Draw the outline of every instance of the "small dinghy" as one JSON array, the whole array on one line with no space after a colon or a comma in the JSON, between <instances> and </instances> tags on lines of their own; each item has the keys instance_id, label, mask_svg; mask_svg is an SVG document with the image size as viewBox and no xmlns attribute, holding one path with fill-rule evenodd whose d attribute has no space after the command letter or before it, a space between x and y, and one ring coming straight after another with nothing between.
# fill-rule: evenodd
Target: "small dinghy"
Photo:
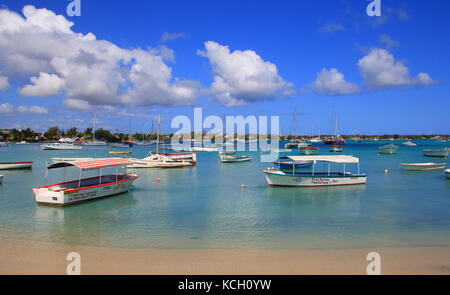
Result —
<instances>
[{"instance_id":1,"label":"small dinghy","mask_svg":"<svg viewBox=\"0 0 450 295\"><path fill-rule=\"evenodd\" d=\"M301 147L300 150L303 155L316 155L318 154L320 149L315 147Z\"/></svg>"},{"instance_id":2,"label":"small dinghy","mask_svg":"<svg viewBox=\"0 0 450 295\"><path fill-rule=\"evenodd\" d=\"M22 169L31 169L32 167L33 162L0 162L0 170L5 170Z\"/></svg>"},{"instance_id":3,"label":"small dinghy","mask_svg":"<svg viewBox=\"0 0 450 295\"><path fill-rule=\"evenodd\" d=\"M341 146L334 145L330 146L330 152L343 152L343 147Z\"/></svg>"},{"instance_id":4,"label":"small dinghy","mask_svg":"<svg viewBox=\"0 0 450 295\"><path fill-rule=\"evenodd\" d=\"M232 156L225 154L220 154L219 156L221 160L222 163L240 162L250 161L251 159L251 157L249 156Z\"/></svg>"},{"instance_id":5,"label":"small dinghy","mask_svg":"<svg viewBox=\"0 0 450 295\"><path fill-rule=\"evenodd\" d=\"M446 163L401 163L400 165L405 169L403 170L412 171L424 171L437 170L441 170L445 169L445 167Z\"/></svg>"},{"instance_id":6,"label":"small dinghy","mask_svg":"<svg viewBox=\"0 0 450 295\"><path fill-rule=\"evenodd\" d=\"M450 149L449 148L446 148L438 150L433 150L429 149L423 150L423 152L424 156L433 157L444 157L444 158L448 157L448 154Z\"/></svg>"},{"instance_id":7,"label":"small dinghy","mask_svg":"<svg viewBox=\"0 0 450 295\"><path fill-rule=\"evenodd\" d=\"M386 144L384 145L379 147L380 154L396 154L399 147L394 144Z\"/></svg>"},{"instance_id":8,"label":"small dinghy","mask_svg":"<svg viewBox=\"0 0 450 295\"><path fill-rule=\"evenodd\" d=\"M109 154L112 155L119 155L126 154L130 154L133 152L131 151L109 151Z\"/></svg>"}]
</instances>

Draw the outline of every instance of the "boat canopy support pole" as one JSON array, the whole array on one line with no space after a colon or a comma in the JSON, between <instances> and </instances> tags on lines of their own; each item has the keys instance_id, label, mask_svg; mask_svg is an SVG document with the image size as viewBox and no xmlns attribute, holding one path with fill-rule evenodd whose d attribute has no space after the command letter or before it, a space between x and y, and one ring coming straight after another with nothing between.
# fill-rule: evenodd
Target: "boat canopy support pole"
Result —
<instances>
[{"instance_id":1,"label":"boat canopy support pole","mask_svg":"<svg viewBox=\"0 0 450 295\"><path fill-rule=\"evenodd\" d=\"M314 160L312 171L312 175L314 175L315 169L316 160L315 162Z\"/></svg>"},{"instance_id":2,"label":"boat canopy support pole","mask_svg":"<svg viewBox=\"0 0 450 295\"><path fill-rule=\"evenodd\" d=\"M360 163L358 161L358 174L360 174Z\"/></svg>"},{"instance_id":3,"label":"boat canopy support pole","mask_svg":"<svg viewBox=\"0 0 450 295\"><path fill-rule=\"evenodd\" d=\"M116 171L116 183L118 180L118 172L119 168L117 166Z\"/></svg>"},{"instance_id":4,"label":"boat canopy support pole","mask_svg":"<svg viewBox=\"0 0 450 295\"><path fill-rule=\"evenodd\" d=\"M345 164L343 164L343 170L344 176L346 172L345 165Z\"/></svg>"},{"instance_id":5,"label":"boat canopy support pole","mask_svg":"<svg viewBox=\"0 0 450 295\"><path fill-rule=\"evenodd\" d=\"M48 171L48 162L46 162L46 167L45 180L44 185L47 185Z\"/></svg>"},{"instance_id":6,"label":"boat canopy support pole","mask_svg":"<svg viewBox=\"0 0 450 295\"><path fill-rule=\"evenodd\" d=\"M328 163L328 176L330 176L331 165L332 164Z\"/></svg>"},{"instance_id":7,"label":"boat canopy support pole","mask_svg":"<svg viewBox=\"0 0 450 295\"><path fill-rule=\"evenodd\" d=\"M83 169L80 169L80 175L78 187L79 189L81 186L81 182Z\"/></svg>"},{"instance_id":8,"label":"boat canopy support pole","mask_svg":"<svg viewBox=\"0 0 450 295\"><path fill-rule=\"evenodd\" d=\"M102 171L99 167L99 184L103 183L102 182Z\"/></svg>"}]
</instances>

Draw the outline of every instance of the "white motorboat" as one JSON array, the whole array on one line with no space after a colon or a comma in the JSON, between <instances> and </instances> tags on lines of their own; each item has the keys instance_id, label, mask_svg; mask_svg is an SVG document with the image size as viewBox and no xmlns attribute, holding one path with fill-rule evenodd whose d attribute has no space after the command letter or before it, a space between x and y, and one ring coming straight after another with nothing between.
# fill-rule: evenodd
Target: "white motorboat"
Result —
<instances>
[{"instance_id":1,"label":"white motorboat","mask_svg":"<svg viewBox=\"0 0 450 295\"><path fill-rule=\"evenodd\" d=\"M379 150L381 154L393 154L397 153L398 148L399 147L394 144L386 144L384 145L379 147Z\"/></svg>"},{"instance_id":2,"label":"white motorboat","mask_svg":"<svg viewBox=\"0 0 450 295\"><path fill-rule=\"evenodd\" d=\"M445 169L446 163L401 163L400 165L405 169L403 170L412 171L424 171L437 170L441 170Z\"/></svg>"},{"instance_id":3,"label":"white motorboat","mask_svg":"<svg viewBox=\"0 0 450 295\"><path fill-rule=\"evenodd\" d=\"M449 151L450 149L446 148L442 149L436 150L427 149L422 151L424 156L433 157L448 157Z\"/></svg>"},{"instance_id":4,"label":"white motorboat","mask_svg":"<svg viewBox=\"0 0 450 295\"><path fill-rule=\"evenodd\" d=\"M274 168L269 168L263 171L264 174L269 186L303 187L332 186L366 184L367 175L359 173L359 159L355 157L346 155L328 155L326 156L288 156L294 163L293 167L295 167L295 163L304 163L309 161L313 162L312 167L312 171L307 172L302 169L299 171L294 168L290 171L285 171ZM327 171L321 171L319 172L315 170L316 163L324 163L329 165ZM331 172L331 164L340 164L344 166L341 172ZM357 164L357 173L346 172L346 166L349 164Z\"/></svg>"},{"instance_id":5,"label":"white motorboat","mask_svg":"<svg viewBox=\"0 0 450 295\"><path fill-rule=\"evenodd\" d=\"M65 143L51 143L49 144L45 144L41 145L41 149L44 150L81 150L82 148L82 147L74 145L75 144Z\"/></svg>"},{"instance_id":6,"label":"white motorboat","mask_svg":"<svg viewBox=\"0 0 450 295\"><path fill-rule=\"evenodd\" d=\"M29 143L25 141L21 141L16 143L18 145L24 145L29 144Z\"/></svg>"},{"instance_id":7,"label":"white motorboat","mask_svg":"<svg viewBox=\"0 0 450 295\"><path fill-rule=\"evenodd\" d=\"M450 169L446 169L445 172L445 176L446 174L447 179L450 179Z\"/></svg>"},{"instance_id":8,"label":"white motorboat","mask_svg":"<svg viewBox=\"0 0 450 295\"><path fill-rule=\"evenodd\" d=\"M31 169L32 167L33 162L0 162L0 170L5 170L22 169Z\"/></svg>"},{"instance_id":9,"label":"white motorboat","mask_svg":"<svg viewBox=\"0 0 450 295\"><path fill-rule=\"evenodd\" d=\"M417 144L411 141L406 141L402 143L402 145L411 147L416 146L417 146Z\"/></svg>"},{"instance_id":10,"label":"white motorboat","mask_svg":"<svg viewBox=\"0 0 450 295\"><path fill-rule=\"evenodd\" d=\"M232 156L228 154L220 154L219 156L222 163L242 162L243 162L252 160L250 156Z\"/></svg>"},{"instance_id":11,"label":"white motorboat","mask_svg":"<svg viewBox=\"0 0 450 295\"><path fill-rule=\"evenodd\" d=\"M313 143L318 143L322 142L322 139L320 137L317 137L310 139L310 142Z\"/></svg>"},{"instance_id":12,"label":"white motorboat","mask_svg":"<svg viewBox=\"0 0 450 295\"><path fill-rule=\"evenodd\" d=\"M1 175L0 176L0 184L2 184L3 178L5 176Z\"/></svg>"},{"instance_id":13,"label":"white motorboat","mask_svg":"<svg viewBox=\"0 0 450 295\"><path fill-rule=\"evenodd\" d=\"M131 164L130 160L119 158L112 158L108 159L97 159L89 161L59 162L48 166L47 169L52 170L58 168L76 167L80 169L80 178L76 180L34 188L33 191L37 203L40 204L60 206L68 205L94 199L102 198L127 192L130 188L134 180L138 178L136 174L119 173L119 168ZM82 178L83 171L99 170L99 176L95 177ZM110 167L117 167L116 173L103 175L101 169Z\"/></svg>"}]
</instances>

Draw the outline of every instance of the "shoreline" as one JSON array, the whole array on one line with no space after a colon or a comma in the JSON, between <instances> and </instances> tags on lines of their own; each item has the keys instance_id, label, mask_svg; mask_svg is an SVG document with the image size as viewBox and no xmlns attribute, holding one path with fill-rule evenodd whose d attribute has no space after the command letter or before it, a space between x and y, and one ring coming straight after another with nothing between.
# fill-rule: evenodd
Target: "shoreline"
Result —
<instances>
[{"instance_id":1,"label":"shoreline","mask_svg":"<svg viewBox=\"0 0 450 295\"><path fill-rule=\"evenodd\" d=\"M374 251L380 253L382 274L421 274L450 275L450 247L383 248L373 249L306 250L175 250L106 248L98 247L70 245L22 240L7 239L0 239L0 274L5 275L42 275L46 274L65 275L68 263L65 258L69 252L78 252L81 256L81 273L88 275L118 275L125 274L196 275L203 274L218 275L222 274L245 275L262 275L266 274L281 275L348 274L365 275L367 266L370 262L366 260L367 253Z\"/></svg>"}]
</instances>

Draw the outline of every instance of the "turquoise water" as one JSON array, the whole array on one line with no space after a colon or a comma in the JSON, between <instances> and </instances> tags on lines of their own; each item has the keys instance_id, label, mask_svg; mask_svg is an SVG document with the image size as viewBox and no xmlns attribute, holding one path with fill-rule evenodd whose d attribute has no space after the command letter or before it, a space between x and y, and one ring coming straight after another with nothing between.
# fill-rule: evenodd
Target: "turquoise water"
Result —
<instances>
[{"instance_id":1,"label":"turquoise water","mask_svg":"<svg viewBox=\"0 0 450 295\"><path fill-rule=\"evenodd\" d=\"M423 157L421 149L446 147L445 143L418 141L419 147L400 147L397 155L378 155L378 148L383 141L359 143L347 143L343 154L357 155L361 160L361 171L368 175L367 184L362 186L307 188L269 188L261 171L272 164L261 163L256 152L245 153L254 156L251 162L221 164L216 153L198 153L198 167L179 169L157 169L135 170L140 176L130 193L104 199L61 208L42 206L35 203L31 188L44 184L45 164L53 157L106 157L110 147L85 147L80 151L41 151L39 145L14 145L0 149L0 161L34 161L33 170L0 171L5 177L0 189L0 237L108 247L175 249L313 249L378 247L450 246L450 180L446 180L443 171L407 172L400 169L400 162L446 162L450 168L449 159ZM134 147L133 158L147 155L148 147ZM64 176L60 173L49 173L49 183L61 182ZM77 178L77 171L67 171L66 178ZM319 144L322 154L328 154L328 147ZM385 168L391 171L385 175ZM241 184L247 187L241 190Z\"/></svg>"}]
</instances>

